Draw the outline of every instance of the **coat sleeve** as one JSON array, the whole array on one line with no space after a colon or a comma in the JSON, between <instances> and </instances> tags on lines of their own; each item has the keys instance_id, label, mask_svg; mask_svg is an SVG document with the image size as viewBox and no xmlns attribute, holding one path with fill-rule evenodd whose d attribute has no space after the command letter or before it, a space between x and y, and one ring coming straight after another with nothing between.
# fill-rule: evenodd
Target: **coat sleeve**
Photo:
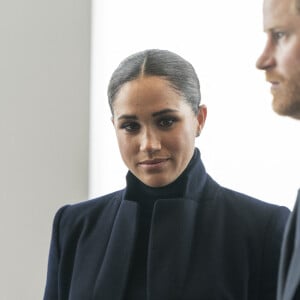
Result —
<instances>
[{"instance_id":1,"label":"coat sleeve","mask_svg":"<svg viewBox=\"0 0 300 300\"><path fill-rule=\"evenodd\" d=\"M48 266L46 284L44 295L44 300L48 300L59 299L58 294L58 284L59 262L60 258L59 239L59 227L60 221L64 211L67 206L64 206L58 210L54 218L52 230L52 234L48 262Z\"/></svg>"},{"instance_id":2,"label":"coat sleeve","mask_svg":"<svg viewBox=\"0 0 300 300\"><path fill-rule=\"evenodd\" d=\"M264 237L263 252L263 259L261 276L260 281L260 291L258 299L263 300L272 300L276 299L277 280L280 254L280 251L285 227L290 211L285 207L276 207L271 215L266 228Z\"/></svg>"}]
</instances>

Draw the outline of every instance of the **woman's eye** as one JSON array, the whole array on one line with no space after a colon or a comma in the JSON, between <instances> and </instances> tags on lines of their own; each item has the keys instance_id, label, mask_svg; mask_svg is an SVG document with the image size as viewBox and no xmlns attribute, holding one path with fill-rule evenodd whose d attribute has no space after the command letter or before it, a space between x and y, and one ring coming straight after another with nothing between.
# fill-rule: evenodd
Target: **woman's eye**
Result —
<instances>
[{"instance_id":1,"label":"woman's eye","mask_svg":"<svg viewBox=\"0 0 300 300\"><path fill-rule=\"evenodd\" d=\"M129 132L134 132L138 130L139 130L140 126L138 123L132 122L128 122L130 123L125 123L121 125L121 129L124 129Z\"/></svg>"},{"instance_id":2,"label":"woman's eye","mask_svg":"<svg viewBox=\"0 0 300 300\"><path fill-rule=\"evenodd\" d=\"M159 126L165 128L171 127L174 124L175 120L174 118L168 118L166 119L161 119L159 122Z\"/></svg>"}]
</instances>

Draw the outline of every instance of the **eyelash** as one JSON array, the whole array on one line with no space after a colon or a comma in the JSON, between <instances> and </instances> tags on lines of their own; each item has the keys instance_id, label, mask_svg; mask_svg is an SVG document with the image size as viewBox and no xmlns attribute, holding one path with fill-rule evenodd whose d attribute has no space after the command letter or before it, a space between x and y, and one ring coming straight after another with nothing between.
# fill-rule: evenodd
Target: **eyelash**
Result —
<instances>
[{"instance_id":1,"label":"eyelash","mask_svg":"<svg viewBox=\"0 0 300 300\"><path fill-rule=\"evenodd\" d=\"M286 34L285 32L279 31L274 31L276 32L272 32L272 36L273 40L277 41L283 38Z\"/></svg>"},{"instance_id":2,"label":"eyelash","mask_svg":"<svg viewBox=\"0 0 300 300\"><path fill-rule=\"evenodd\" d=\"M176 121L177 123L177 118L171 117L166 117L159 119L158 122L159 127L166 129L170 128Z\"/></svg>"},{"instance_id":3,"label":"eyelash","mask_svg":"<svg viewBox=\"0 0 300 300\"><path fill-rule=\"evenodd\" d=\"M137 131L140 127L140 125L136 122L126 122L122 124L121 124L120 128L126 130L128 132L133 132Z\"/></svg>"},{"instance_id":4,"label":"eyelash","mask_svg":"<svg viewBox=\"0 0 300 300\"><path fill-rule=\"evenodd\" d=\"M159 128L163 130L167 130L173 126L178 120L177 118L173 117L165 117L158 119L156 123ZM125 131L129 133L133 133L137 132L140 128L141 127L139 123L138 122L130 121L128 122L126 122L120 125L120 129L124 129Z\"/></svg>"}]
</instances>

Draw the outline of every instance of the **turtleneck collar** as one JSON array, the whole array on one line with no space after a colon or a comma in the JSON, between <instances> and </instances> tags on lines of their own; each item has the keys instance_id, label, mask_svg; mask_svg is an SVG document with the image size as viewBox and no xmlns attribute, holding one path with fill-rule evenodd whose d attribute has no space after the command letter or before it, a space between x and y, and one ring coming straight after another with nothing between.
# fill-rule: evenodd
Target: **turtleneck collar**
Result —
<instances>
[{"instance_id":1,"label":"turtleneck collar","mask_svg":"<svg viewBox=\"0 0 300 300\"><path fill-rule=\"evenodd\" d=\"M165 186L156 188L151 187L146 185L142 182L129 171L126 177L127 185L125 193L125 199L138 202L142 204L145 199L154 201L158 199L181 198L187 198L197 200L203 189L207 176L204 166L201 160L199 148L195 148L193 156L187 167L179 177L173 182Z\"/></svg>"}]
</instances>

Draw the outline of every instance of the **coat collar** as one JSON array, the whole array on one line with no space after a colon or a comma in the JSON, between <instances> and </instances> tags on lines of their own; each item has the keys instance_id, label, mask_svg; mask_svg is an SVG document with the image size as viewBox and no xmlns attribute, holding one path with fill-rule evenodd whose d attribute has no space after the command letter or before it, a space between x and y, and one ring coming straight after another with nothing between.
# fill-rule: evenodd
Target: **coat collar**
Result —
<instances>
[{"instance_id":1,"label":"coat collar","mask_svg":"<svg viewBox=\"0 0 300 300\"><path fill-rule=\"evenodd\" d=\"M101 267L96 280L95 287L92 299L102 299L121 300L126 287L127 280L130 263L133 252L137 226L136 227L137 219L137 203L130 201L122 201L116 217L108 243Z\"/></svg>"},{"instance_id":2,"label":"coat collar","mask_svg":"<svg viewBox=\"0 0 300 300\"><path fill-rule=\"evenodd\" d=\"M158 200L155 205L152 219L152 223L149 241L148 262L147 271L148 269L147 293L150 299L181 299L181 295L190 261L195 226L198 203L188 199L178 198L174 199Z\"/></svg>"},{"instance_id":3,"label":"coat collar","mask_svg":"<svg viewBox=\"0 0 300 300\"><path fill-rule=\"evenodd\" d=\"M162 299L179 299L186 277L190 261L197 211L197 209L206 180L207 176L205 169L200 158L200 153L198 149L195 149L195 153L188 167L179 178L181 186L181 195L177 197L159 199L159 195L154 205L148 247L147 274L147 300ZM124 196L129 194L125 190L123 196L113 227L109 240L105 256L97 278L94 293L94 299L105 299L120 300L123 298L126 287L130 265L133 253L137 231L139 205L138 201L127 201Z\"/></svg>"},{"instance_id":4,"label":"coat collar","mask_svg":"<svg viewBox=\"0 0 300 300\"><path fill-rule=\"evenodd\" d=\"M181 175L173 182L166 186L157 188L153 188L148 186L143 183L129 171L126 177L127 185L124 195L124 199L136 201L143 205L145 204L141 202L145 200L143 199L152 200L174 198L183 198L192 199L198 201L201 194L207 178L207 174L204 166L201 160L201 155L199 149L195 148L193 156L188 165Z\"/></svg>"}]
</instances>

